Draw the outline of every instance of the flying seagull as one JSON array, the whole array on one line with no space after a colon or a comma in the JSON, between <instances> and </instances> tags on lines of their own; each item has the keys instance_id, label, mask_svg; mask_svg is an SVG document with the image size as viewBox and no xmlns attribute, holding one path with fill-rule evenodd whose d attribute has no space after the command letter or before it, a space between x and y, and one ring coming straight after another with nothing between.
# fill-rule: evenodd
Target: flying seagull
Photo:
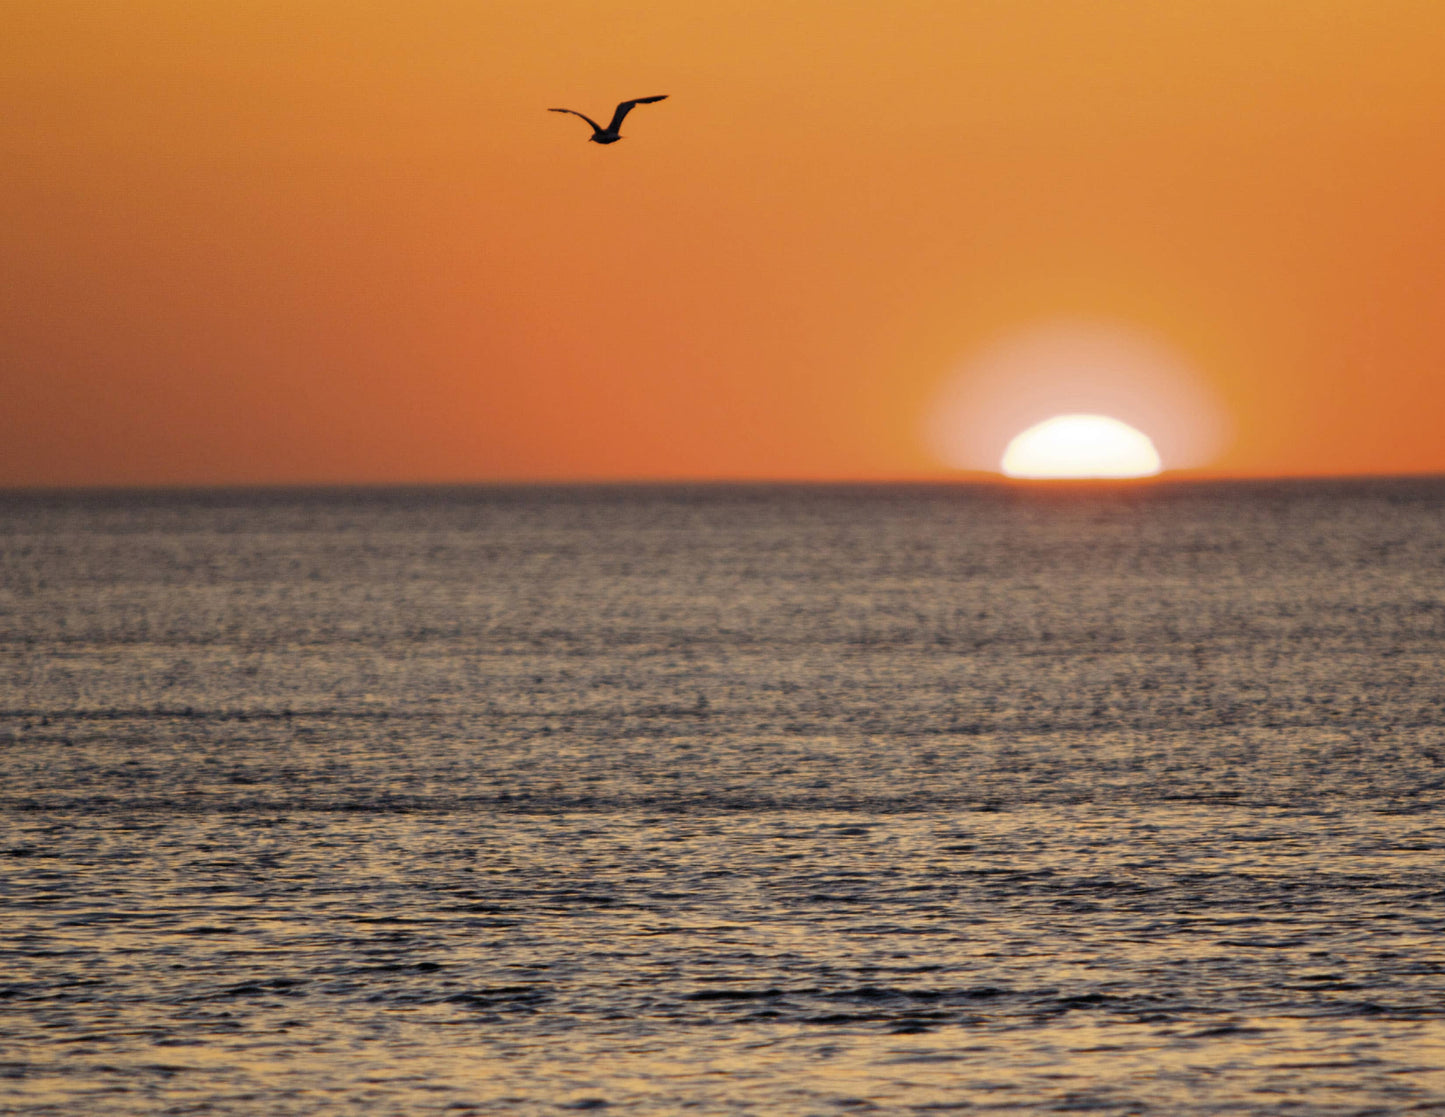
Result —
<instances>
[{"instance_id":1,"label":"flying seagull","mask_svg":"<svg viewBox=\"0 0 1445 1117\"><path fill-rule=\"evenodd\" d=\"M611 144L621 139L620 128L626 116L636 105L656 102L666 99L667 94L633 99L619 103L609 124L605 129L583 113L571 109L553 108L547 111L569 113L580 117L594 129L589 141L600 144Z\"/></svg>"}]
</instances>

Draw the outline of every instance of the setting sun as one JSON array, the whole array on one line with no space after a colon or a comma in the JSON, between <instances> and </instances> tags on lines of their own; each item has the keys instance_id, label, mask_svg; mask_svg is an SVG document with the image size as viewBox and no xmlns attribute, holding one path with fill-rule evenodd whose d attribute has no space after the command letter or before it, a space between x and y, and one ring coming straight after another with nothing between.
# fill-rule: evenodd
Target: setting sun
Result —
<instances>
[{"instance_id":1,"label":"setting sun","mask_svg":"<svg viewBox=\"0 0 1445 1117\"><path fill-rule=\"evenodd\" d=\"M1010 441L1000 464L1001 471L1008 476L1022 478L1124 478L1150 476L1160 472L1163 462L1149 437L1126 423L1103 415L1071 414L1053 417L1028 428Z\"/></svg>"}]
</instances>

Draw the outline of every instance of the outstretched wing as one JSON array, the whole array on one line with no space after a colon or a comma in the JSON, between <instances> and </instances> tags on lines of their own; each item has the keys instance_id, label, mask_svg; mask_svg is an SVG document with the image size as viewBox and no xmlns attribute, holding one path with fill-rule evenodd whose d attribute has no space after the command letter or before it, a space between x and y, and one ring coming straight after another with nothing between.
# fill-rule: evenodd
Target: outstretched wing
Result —
<instances>
[{"instance_id":1,"label":"outstretched wing","mask_svg":"<svg viewBox=\"0 0 1445 1117\"><path fill-rule=\"evenodd\" d=\"M547 111L566 113L578 116L591 125L595 132L602 132L601 127L589 117L577 111L563 108L552 108Z\"/></svg>"},{"instance_id":2,"label":"outstretched wing","mask_svg":"<svg viewBox=\"0 0 1445 1117\"><path fill-rule=\"evenodd\" d=\"M636 105L656 102L665 99L669 95L659 95L629 100L619 103L607 131L618 132L626 116Z\"/></svg>"}]
</instances>

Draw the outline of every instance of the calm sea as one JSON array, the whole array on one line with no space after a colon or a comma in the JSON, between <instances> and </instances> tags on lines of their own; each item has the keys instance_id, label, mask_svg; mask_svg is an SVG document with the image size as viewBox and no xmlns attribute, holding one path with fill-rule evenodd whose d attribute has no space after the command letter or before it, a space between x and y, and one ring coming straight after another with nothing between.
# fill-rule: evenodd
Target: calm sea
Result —
<instances>
[{"instance_id":1,"label":"calm sea","mask_svg":"<svg viewBox=\"0 0 1445 1117\"><path fill-rule=\"evenodd\" d=\"M866 487L556 488L0 496L0 1110L21 1114L864 1113L1344 1114L1445 1111L1445 480L1096 488Z\"/></svg>"}]
</instances>

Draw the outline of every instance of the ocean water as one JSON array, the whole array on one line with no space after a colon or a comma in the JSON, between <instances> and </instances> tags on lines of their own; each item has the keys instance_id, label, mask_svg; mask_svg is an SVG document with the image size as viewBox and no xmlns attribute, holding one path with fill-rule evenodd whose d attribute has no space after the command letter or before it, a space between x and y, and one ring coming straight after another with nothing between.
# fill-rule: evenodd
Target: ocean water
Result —
<instances>
[{"instance_id":1,"label":"ocean water","mask_svg":"<svg viewBox=\"0 0 1445 1117\"><path fill-rule=\"evenodd\" d=\"M904 1113L1331 1114L1445 1113L1445 480L1134 487L703 487L0 495L0 1112L30 1114Z\"/></svg>"}]
</instances>

